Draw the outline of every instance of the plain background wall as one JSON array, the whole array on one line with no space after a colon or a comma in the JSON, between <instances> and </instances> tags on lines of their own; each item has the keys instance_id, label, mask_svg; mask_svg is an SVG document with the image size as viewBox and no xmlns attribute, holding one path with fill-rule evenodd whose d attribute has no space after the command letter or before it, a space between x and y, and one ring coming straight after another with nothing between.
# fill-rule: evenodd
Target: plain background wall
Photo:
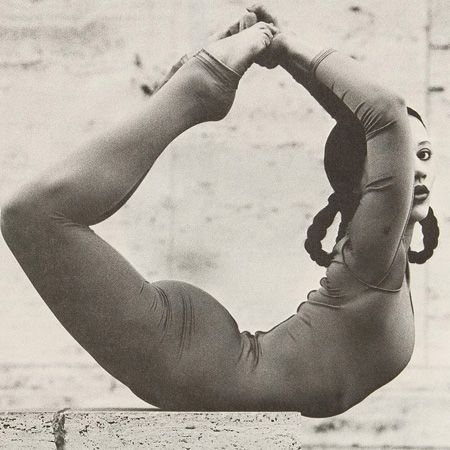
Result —
<instances>
[{"instance_id":1,"label":"plain background wall","mask_svg":"<svg viewBox=\"0 0 450 450\"><path fill-rule=\"evenodd\" d=\"M241 82L232 112L221 123L203 124L179 137L162 155L136 194L113 218L94 228L118 249L150 280L173 278L188 281L210 292L229 309L243 330L266 330L295 312L309 290L316 288L323 271L311 262L302 247L306 229L331 192L323 173L322 148L333 122L281 68L271 71L253 66ZM22 1L0 0L0 198L42 168L148 102L139 85L153 85L182 53L200 48L209 34L239 17L246 2L197 0L164 2L136 0ZM447 442L442 419L450 404L450 285L448 279L449 220L448 187L450 92L450 3L446 0L383 0L347 1L317 0L304 2L292 1L277 2L285 24L295 28L304 38L343 50L359 59L381 80L406 97L408 103L428 117L440 177L436 181L433 203L441 222L442 242L430 265L412 268L417 334L416 350L411 365L394 381L348 413L336 419L305 423L310 442L334 445L338 443L441 444ZM61 326L35 292L2 240L0 246L0 408L54 408L66 406L141 406L145 405L96 365ZM135 66L136 54L142 62L142 68Z\"/></svg>"}]
</instances>

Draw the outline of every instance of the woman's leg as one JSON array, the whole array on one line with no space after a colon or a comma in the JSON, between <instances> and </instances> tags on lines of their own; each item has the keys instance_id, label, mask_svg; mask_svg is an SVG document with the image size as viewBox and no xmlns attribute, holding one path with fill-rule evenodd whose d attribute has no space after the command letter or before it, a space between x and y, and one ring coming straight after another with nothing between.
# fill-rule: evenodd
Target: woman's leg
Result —
<instances>
[{"instance_id":1,"label":"woman's leg","mask_svg":"<svg viewBox=\"0 0 450 450\"><path fill-rule=\"evenodd\" d=\"M88 227L113 214L129 198L166 146L181 133L193 125L206 120L217 120L225 116L232 103L239 78L204 52L188 62L153 98L143 113L77 152L17 193L2 209L2 231L6 241L30 280L57 318L81 345L110 373L135 390L140 390L143 380L153 381L148 375L155 371L154 380L164 383L167 370L173 369L173 361L164 366L164 360L174 354L179 357L179 347L185 336L177 331L185 328L187 303L181 298L173 304L161 288L149 286L135 269L119 254ZM225 39L210 51L233 67L249 66L271 36L270 27L258 25L236 37ZM236 330L232 327L230 336L225 335L223 339L234 338ZM203 330L205 340L209 331L215 334L217 330ZM160 402L160 394L154 393L154 398ZM156 353L153 361L149 349Z\"/></svg>"},{"instance_id":2,"label":"woman's leg","mask_svg":"<svg viewBox=\"0 0 450 450\"><path fill-rule=\"evenodd\" d=\"M224 30L216 33L209 37L209 42L217 41L241 32L246 29L250 28L257 23L256 13L247 12L237 21ZM154 92L156 92L164 86L175 74L186 62L190 59L188 55L184 55L172 66L163 79L156 83L156 85L154 88Z\"/></svg>"}]
</instances>

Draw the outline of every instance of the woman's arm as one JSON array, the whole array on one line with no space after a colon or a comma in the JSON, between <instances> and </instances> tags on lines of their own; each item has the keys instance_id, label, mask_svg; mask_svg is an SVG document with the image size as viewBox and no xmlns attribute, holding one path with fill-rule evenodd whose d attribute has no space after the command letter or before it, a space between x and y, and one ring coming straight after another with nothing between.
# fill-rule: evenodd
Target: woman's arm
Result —
<instances>
[{"instance_id":1,"label":"woman's arm","mask_svg":"<svg viewBox=\"0 0 450 450\"><path fill-rule=\"evenodd\" d=\"M251 27L257 23L256 13L251 12L247 12L236 21L225 29L215 33L208 38L209 43L220 40L241 32ZM157 82L153 92L155 93L165 85L186 62L191 58L194 53L183 55L170 69L161 81Z\"/></svg>"},{"instance_id":2,"label":"woman's arm","mask_svg":"<svg viewBox=\"0 0 450 450\"><path fill-rule=\"evenodd\" d=\"M304 86L320 105L336 120L348 119L349 115L354 116L351 112L342 101L341 101L326 87L317 80L312 80L309 74L308 67L308 62L323 48L316 46L307 44L297 38L295 33L288 29L284 31L277 17L262 4L257 3L247 9L249 14L254 14L257 20L262 20L275 25L280 32L276 35L270 47L260 54L256 61L256 63L270 69L280 65L291 74L296 81ZM289 50L297 50L295 58Z\"/></svg>"},{"instance_id":3,"label":"woman's arm","mask_svg":"<svg viewBox=\"0 0 450 450\"><path fill-rule=\"evenodd\" d=\"M367 177L362 187L362 198L348 231L349 243L343 250L346 261L351 270L366 283L378 286L387 274L397 253L409 216L412 199L413 177L413 155L411 148L409 124L405 104L399 96L372 80L362 70L359 63L333 50L318 51L313 47L304 44L301 39L293 34L288 34L284 40L284 56L281 63L298 81L303 81L303 85L314 92L314 87L318 84L332 94L334 98L357 118L363 126L367 142Z\"/></svg>"},{"instance_id":4,"label":"woman's arm","mask_svg":"<svg viewBox=\"0 0 450 450\"><path fill-rule=\"evenodd\" d=\"M307 44L292 31L281 30L257 63L270 68L279 64L283 67L316 98L337 121L350 114L359 120L365 131L367 146L366 175L361 186L362 192L361 200L348 231L349 239L343 250L345 260L349 268L365 283L379 286L387 275L397 253L409 217L412 200L413 178L413 157L408 119L405 104L399 96L372 80L363 72L359 63L333 50L322 51L316 46ZM256 14L258 19L273 23L280 28L278 19L262 4L257 4L247 9Z\"/></svg>"},{"instance_id":5,"label":"woman's arm","mask_svg":"<svg viewBox=\"0 0 450 450\"><path fill-rule=\"evenodd\" d=\"M349 116L353 117L351 110L327 87L316 79L313 78L309 72L308 62L323 49L313 46L304 44L299 40L296 44L297 39L295 35L288 31L282 34L277 38L277 43L280 47L279 52L279 63L299 84L303 85L314 98L330 115L334 120L339 121L349 119Z\"/></svg>"}]
</instances>

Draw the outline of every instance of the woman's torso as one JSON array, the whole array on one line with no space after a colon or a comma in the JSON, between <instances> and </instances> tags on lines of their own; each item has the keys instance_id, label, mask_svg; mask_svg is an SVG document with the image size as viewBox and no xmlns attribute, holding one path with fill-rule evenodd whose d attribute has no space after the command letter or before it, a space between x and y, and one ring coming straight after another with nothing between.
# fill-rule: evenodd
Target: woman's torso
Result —
<instances>
[{"instance_id":1,"label":"woman's torso","mask_svg":"<svg viewBox=\"0 0 450 450\"><path fill-rule=\"evenodd\" d=\"M340 413L359 402L372 392L399 374L409 361L414 347L414 328L413 313L408 283L405 276L406 254L405 247L401 245L390 269L383 281L377 286L370 286L358 279L346 264L342 249L347 242L345 238L335 247L335 256L319 289L309 293L307 301L302 303L295 314L266 333L257 333L255 337L243 332L243 342L248 341L247 346L252 348L250 352L244 352L247 378L246 389L255 391L255 396L261 398L268 392L267 404L276 405L283 409L297 409L310 416L320 416ZM274 366L277 368L277 377L272 376ZM326 401L321 401L319 397L327 397Z\"/></svg>"}]
</instances>

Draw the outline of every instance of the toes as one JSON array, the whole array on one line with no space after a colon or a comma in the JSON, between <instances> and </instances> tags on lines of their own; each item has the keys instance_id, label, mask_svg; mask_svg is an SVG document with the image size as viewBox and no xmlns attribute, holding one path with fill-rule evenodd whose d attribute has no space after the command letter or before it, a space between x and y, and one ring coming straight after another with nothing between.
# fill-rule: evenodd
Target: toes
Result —
<instances>
[{"instance_id":1,"label":"toes","mask_svg":"<svg viewBox=\"0 0 450 450\"><path fill-rule=\"evenodd\" d=\"M266 34L264 34L264 42L263 40L264 47L268 47L270 46L272 41L272 37Z\"/></svg>"},{"instance_id":2,"label":"toes","mask_svg":"<svg viewBox=\"0 0 450 450\"><path fill-rule=\"evenodd\" d=\"M251 28L255 26L260 29L270 28L273 34L277 34L278 30L273 24L268 24L264 22L258 22L258 19L255 13L251 12L247 12L236 22L231 25L224 31L213 34L209 39L209 41L214 41L229 37L239 33L247 29Z\"/></svg>"},{"instance_id":3,"label":"toes","mask_svg":"<svg viewBox=\"0 0 450 450\"><path fill-rule=\"evenodd\" d=\"M270 29L274 35L275 35L279 33L279 28L272 23L268 23L270 24L267 24Z\"/></svg>"},{"instance_id":4,"label":"toes","mask_svg":"<svg viewBox=\"0 0 450 450\"><path fill-rule=\"evenodd\" d=\"M265 46L268 47L270 46L273 40L273 35L271 34L265 34Z\"/></svg>"},{"instance_id":5,"label":"toes","mask_svg":"<svg viewBox=\"0 0 450 450\"><path fill-rule=\"evenodd\" d=\"M243 30L251 27L257 23L257 18L255 13L251 12L247 12L247 13L243 15L239 21L239 31L243 31Z\"/></svg>"},{"instance_id":6,"label":"toes","mask_svg":"<svg viewBox=\"0 0 450 450\"><path fill-rule=\"evenodd\" d=\"M240 21L237 22L230 26L227 32L227 35L230 36L234 35L235 34L239 33L240 29Z\"/></svg>"},{"instance_id":7,"label":"toes","mask_svg":"<svg viewBox=\"0 0 450 450\"><path fill-rule=\"evenodd\" d=\"M266 47L270 46L275 34L272 29L268 24L262 23L259 27L260 32L262 33L264 45Z\"/></svg>"},{"instance_id":8,"label":"toes","mask_svg":"<svg viewBox=\"0 0 450 450\"><path fill-rule=\"evenodd\" d=\"M248 12L252 12L256 14L258 20L266 22L271 22L277 25L277 20L272 14L268 12L267 8L260 2L258 2L246 8Z\"/></svg>"},{"instance_id":9,"label":"toes","mask_svg":"<svg viewBox=\"0 0 450 450\"><path fill-rule=\"evenodd\" d=\"M275 35L278 31L276 27L271 24L270 24L263 22L258 22L258 27L262 32L265 36L267 36L271 41Z\"/></svg>"},{"instance_id":10,"label":"toes","mask_svg":"<svg viewBox=\"0 0 450 450\"><path fill-rule=\"evenodd\" d=\"M261 21L257 23L258 28L263 29L268 29L272 32L274 33L278 31L278 28L274 25L272 23L268 23Z\"/></svg>"},{"instance_id":11,"label":"toes","mask_svg":"<svg viewBox=\"0 0 450 450\"><path fill-rule=\"evenodd\" d=\"M257 18L255 13L251 12L246 12L238 21L234 23L224 32L222 37L228 37L236 34L242 31L251 27L257 23Z\"/></svg>"}]
</instances>

